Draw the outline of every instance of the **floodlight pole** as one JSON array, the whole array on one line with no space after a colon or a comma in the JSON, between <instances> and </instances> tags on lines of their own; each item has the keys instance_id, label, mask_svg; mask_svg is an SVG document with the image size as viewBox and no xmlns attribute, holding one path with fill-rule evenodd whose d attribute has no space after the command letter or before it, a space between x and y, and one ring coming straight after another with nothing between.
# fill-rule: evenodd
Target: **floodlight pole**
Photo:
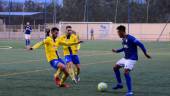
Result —
<instances>
[{"instance_id":1,"label":"floodlight pole","mask_svg":"<svg viewBox=\"0 0 170 96\"><path fill-rule=\"evenodd\" d=\"M8 8L9 13L8 20L9 26L11 22L10 23L11 15L10 17L11 13L11 0L9 0L8 4L9 10Z\"/></svg>"},{"instance_id":2,"label":"floodlight pole","mask_svg":"<svg viewBox=\"0 0 170 96\"><path fill-rule=\"evenodd\" d=\"M86 15L87 11L86 13L87 9L86 3L87 5L87 0L85 0L84 11L84 19L83 17L84 20L82 21L86 22Z\"/></svg>"},{"instance_id":3,"label":"floodlight pole","mask_svg":"<svg viewBox=\"0 0 170 96\"><path fill-rule=\"evenodd\" d=\"M147 5L147 23L149 23L149 12L150 0L148 0Z\"/></svg>"},{"instance_id":4,"label":"floodlight pole","mask_svg":"<svg viewBox=\"0 0 170 96\"><path fill-rule=\"evenodd\" d=\"M130 27L129 29L130 25L129 23L131 22L130 19L131 12L130 5L131 1L130 3L131 0L128 0L128 33L130 33Z\"/></svg>"},{"instance_id":5,"label":"floodlight pole","mask_svg":"<svg viewBox=\"0 0 170 96\"><path fill-rule=\"evenodd\" d=\"M46 11L47 13L46 8L47 10L46 5L47 1L45 0L44 7L44 24L46 28Z\"/></svg>"},{"instance_id":6,"label":"floodlight pole","mask_svg":"<svg viewBox=\"0 0 170 96\"><path fill-rule=\"evenodd\" d=\"M53 23L55 27L56 21L56 0L53 0L53 8L54 6L53 13L54 13L53 16Z\"/></svg>"},{"instance_id":7,"label":"floodlight pole","mask_svg":"<svg viewBox=\"0 0 170 96\"><path fill-rule=\"evenodd\" d=\"M117 23L117 17L118 5L119 0L116 0L116 4L115 15L115 19L114 17L115 21L114 19L115 23Z\"/></svg>"},{"instance_id":8,"label":"floodlight pole","mask_svg":"<svg viewBox=\"0 0 170 96\"><path fill-rule=\"evenodd\" d=\"M10 17L11 13L11 6L12 8L11 4L12 6L12 1L10 0L9 1L8 3L10 4L8 5L9 9L8 12L9 10L9 14L8 18L9 16L8 20L9 26L11 23L11 15ZM8 34L8 38L10 41L10 34L11 30L9 30Z\"/></svg>"},{"instance_id":9,"label":"floodlight pole","mask_svg":"<svg viewBox=\"0 0 170 96\"><path fill-rule=\"evenodd\" d=\"M87 31L87 41L88 39L88 32L89 28L88 24L88 0L85 0L84 13L84 22L86 22L87 24L87 29L86 27Z\"/></svg>"},{"instance_id":10,"label":"floodlight pole","mask_svg":"<svg viewBox=\"0 0 170 96\"><path fill-rule=\"evenodd\" d=\"M27 1L24 0L22 11L23 15L22 13L22 25L24 25L24 16L25 6L25 2Z\"/></svg>"}]
</instances>

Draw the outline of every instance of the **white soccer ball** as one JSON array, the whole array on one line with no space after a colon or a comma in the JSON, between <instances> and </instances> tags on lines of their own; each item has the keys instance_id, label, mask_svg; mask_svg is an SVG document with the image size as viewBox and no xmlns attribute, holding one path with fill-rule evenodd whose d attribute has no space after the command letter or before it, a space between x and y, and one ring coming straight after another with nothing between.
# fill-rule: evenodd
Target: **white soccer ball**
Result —
<instances>
[{"instance_id":1,"label":"white soccer ball","mask_svg":"<svg viewBox=\"0 0 170 96\"><path fill-rule=\"evenodd\" d=\"M107 83L103 82L100 82L97 87L97 90L101 92L103 92L107 91L108 86Z\"/></svg>"}]
</instances>

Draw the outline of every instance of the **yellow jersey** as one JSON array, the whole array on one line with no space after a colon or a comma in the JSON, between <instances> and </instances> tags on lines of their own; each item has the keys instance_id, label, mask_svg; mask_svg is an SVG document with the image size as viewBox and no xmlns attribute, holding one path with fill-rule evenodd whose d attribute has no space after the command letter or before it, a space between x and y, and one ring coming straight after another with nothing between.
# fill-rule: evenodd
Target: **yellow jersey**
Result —
<instances>
[{"instance_id":1,"label":"yellow jersey","mask_svg":"<svg viewBox=\"0 0 170 96\"><path fill-rule=\"evenodd\" d=\"M45 49L45 52L48 63L49 62L52 60L60 58L59 57L59 56L57 52L59 46L64 46L62 45L67 46L69 46L77 44L77 41L76 43L72 42L67 41L69 42L60 41L62 40L59 38L55 39L55 42L52 37L48 37L42 41L35 44L32 48L35 49L39 48L41 45L44 45Z\"/></svg>"},{"instance_id":2,"label":"yellow jersey","mask_svg":"<svg viewBox=\"0 0 170 96\"><path fill-rule=\"evenodd\" d=\"M70 46L63 46L63 52L64 56L69 55L73 54L71 55L77 55L78 53L78 51L80 47L79 46L81 45L74 45ZM61 35L61 40L65 42L72 42L77 43L79 40L77 35L73 34L71 34L69 38L68 38L66 34L62 36Z\"/></svg>"}]
</instances>

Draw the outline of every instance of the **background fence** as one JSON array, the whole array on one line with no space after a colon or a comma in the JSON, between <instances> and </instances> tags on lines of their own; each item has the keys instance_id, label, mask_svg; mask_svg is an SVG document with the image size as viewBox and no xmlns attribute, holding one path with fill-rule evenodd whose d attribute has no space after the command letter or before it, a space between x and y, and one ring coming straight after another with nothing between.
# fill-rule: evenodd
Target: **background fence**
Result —
<instances>
[{"instance_id":1,"label":"background fence","mask_svg":"<svg viewBox=\"0 0 170 96\"><path fill-rule=\"evenodd\" d=\"M91 37L91 33L93 30L94 34L94 38L97 40L120 40L117 34L116 27L120 25L124 25L127 26L127 32L135 36L141 40L150 41L155 41L160 37L159 41L170 41L170 25L165 23L149 23L151 24L145 23L133 23L129 25L129 29L128 30L128 25L127 23L123 23L117 24L109 22L87 22L89 23L83 22L60 22L60 23L55 25L51 24L47 24L46 27L51 28L55 26L59 28L60 30L60 35L64 34L65 32L65 28L67 25L71 25L73 27L73 31L74 29L80 37L82 39L88 39L88 41ZM10 40L17 39L24 39L24 26L22 25L0 25L0 39L12 39ZM45 26L43 25L32 25L33 31L31 35L32 35L32 39L41 39L45 37ZM160 35L161 33L162 31L162 35Z\"/></svg>"}]
</instances>

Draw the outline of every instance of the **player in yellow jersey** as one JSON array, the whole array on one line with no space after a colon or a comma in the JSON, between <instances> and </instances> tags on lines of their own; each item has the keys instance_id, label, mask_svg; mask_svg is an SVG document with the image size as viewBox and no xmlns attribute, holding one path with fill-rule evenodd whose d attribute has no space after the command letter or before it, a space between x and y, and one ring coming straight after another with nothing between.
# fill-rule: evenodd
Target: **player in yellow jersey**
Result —
<instances>
[{"instance_id":1,"label":"player in yellow jersey","mask_svg":"<svg viewBox=\"0 0 170 96\"><path fill-rule=\"evenodd\" d=\"M67 65L67 69L69 73L70 76L75 83L79 83L77 82L80 81L79 75L80 73L80 61L78 55L78 51L80 47L80 45L75 45L71 46L63 46L63 51L65 58L66 63ZM72 32L72 27L70 26L66 26L66 31L67 31L65 35L61 36L61 40L66 42L70 41L68 42L75 42L79 41L78 36L72 33L73 31ZM75 71L73 65L74 64L76 68L76 69Z\"/></svg>"},{"instance_id":2,"label":"player in yellow jersey","mask_svg":"<svg viewBox=\"0 0 170 96\"><path fill-rule=\"evenodd\" d=\"M72 34L76 35L78 40L80 40L79 35L77 35L77 33L73 30L72 29ZM77 50L80 50L81 45L79 43L77 46Z\"/></svg>"},{"instance_id":3,"label":"player in yellow jersey","mask_svg":"<svg viewBox=\"0 0 170 96\"><path fill-rule=\"evenodd\" d=\"M69 87L69 85L68 84L64 84L64 82L68 76L68 71L67 73L66 67L64 62L59 56L57 51L58 47L62 45L67 46L76 45L82 42L83 41L78 41L73 43L71 42L65 42L60 40L62 39L58 38L56 37L58 37L59 29L55 27L51 29L51 34L52 36L47 37L47 38L40 42L36 44L31 48L29 49L32 50L39 48L42 45L46 46L45 47L45 51L47 59L47 60L51 65L55 70L56 68L56 73L54 75L55 82L58 87ZM59 76L62 72L63 73L61 79L62 80L60 80Z\"/></svg>"}]
</instances>

